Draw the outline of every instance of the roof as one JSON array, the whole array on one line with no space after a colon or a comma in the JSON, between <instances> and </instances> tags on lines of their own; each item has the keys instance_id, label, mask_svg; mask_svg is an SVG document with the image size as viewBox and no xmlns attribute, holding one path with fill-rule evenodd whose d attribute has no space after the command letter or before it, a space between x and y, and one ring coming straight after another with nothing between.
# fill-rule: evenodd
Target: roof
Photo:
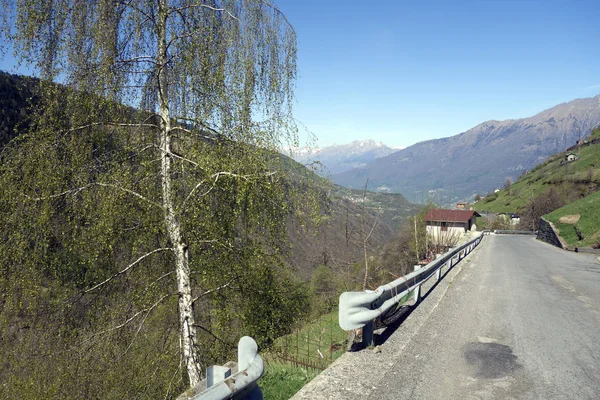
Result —
<instances>
[{"instance_id":1,"label":"roof","mask_svg":"<svg viewBox=\"0 0 600 400\"><path fill-rule=\"evenodd\" d=\"M437 209L433 209L428 211L424 217L424 221L431 221L454 222L467 222L474 215L480 218L480 214L473 210L457 210Z\"/></svg>"}]
</instances>

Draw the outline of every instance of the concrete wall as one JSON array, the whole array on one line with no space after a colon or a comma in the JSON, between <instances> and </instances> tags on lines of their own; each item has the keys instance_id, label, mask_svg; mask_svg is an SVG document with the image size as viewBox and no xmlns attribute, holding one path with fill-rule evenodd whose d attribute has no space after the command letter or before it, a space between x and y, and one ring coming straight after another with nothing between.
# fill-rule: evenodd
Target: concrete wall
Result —
<instances>
[{"instance_id":1,"label":"concrete wall","mask_svg":"<svg viewBox=\"0 0 600 400\"><path fill-rule=\"evenodd\" d=\"M552 223L542 218L540 220L540 227L537 235L537 239L544 241L560 248L565 248L566 244L562 240L557 233Z\"/></svg>"}]
</instances>

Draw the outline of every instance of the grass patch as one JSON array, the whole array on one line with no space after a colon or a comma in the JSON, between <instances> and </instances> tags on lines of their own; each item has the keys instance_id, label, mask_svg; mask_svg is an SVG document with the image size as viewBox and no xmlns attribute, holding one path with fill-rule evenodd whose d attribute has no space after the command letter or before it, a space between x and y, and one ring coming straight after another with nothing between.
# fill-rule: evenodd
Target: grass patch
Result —
<instances>
[{"instance_id":1,"label":"grass patch","mask_svg":"<svg viewBox=\"0 0 600 400\"><path fill-rule=\"evenodd\" d=\"M560 208L545 216L546 219L554 223L556 227L560 231L560 235L569 245L582 247L589 246L593 246L600 242L600 191ZM563 216L579 214L582 215L576 224L559 223L559 219ZM574 228L576 226L584 236L584 240L580 241Z\"/></svg>"},{"instance_id":2,"label":"grass patch","mask_svg":"<svg viewBox=\"0 0 600 400\"><path fill-rule=\"evenodd\" d=\"M341 329L338 322L338 311L335 310L303 325L302 327L289 334L279 338L275 341L274 345L261 355L266 362L264 375L258 382L265 400L276 399L288 399L326 367L345 352L345 348L348 337L348 333Z\"/></svg>"},{"instance_id":3,"label":"grass patch","mask_svg":"<svg viewBox=\"0 0 600 400\"><path fill-rule=\"evenodd\" d=\"M345 352L344 347L345 343L348 338L348 334L340 328L338 321L338 311L335 310L316 319L304 325L299 329L289 334L277 339L271 350L274 353L288 355L292 358L308 362L328 364L335 360Z\"/></svg>"},{"instance_id":4,"label":"grass patch","mask_svg":"<svg viewBox=\"0 0 600 400\"><path fill-rule=\"evenodd\" d=\"M296 367L286 364L274 362L269 362L266 366L265 373L258 382L258 384L262 391L264 400L286 400L290 398L302 388L307 383L318 374L314 371L309 371L303 368Z\"/></svg>"}]
</instances>

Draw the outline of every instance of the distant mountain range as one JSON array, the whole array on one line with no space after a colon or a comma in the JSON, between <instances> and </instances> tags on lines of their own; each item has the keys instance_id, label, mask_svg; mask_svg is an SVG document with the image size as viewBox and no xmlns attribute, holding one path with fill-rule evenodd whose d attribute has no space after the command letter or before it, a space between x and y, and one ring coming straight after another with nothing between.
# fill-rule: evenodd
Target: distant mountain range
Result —
<instances>
[{"instance_id":1,"label":"distant mountain range","mask_svg":"<svg viewBox=\"0 0 600 400\"><path fill-rule=\"evenodd\" d=\"M317 161L320 162L323 167L320 173L327 176L337 174L357 168L362 168L371 162L378 158L386 156L398 150L390 147L382 143L371 140L357 140L348 144L340 145L335 144L331 146L318 149L311 149L303 148L293 152L292 156L296 160L304 164Z\"/></svg>"},{"instance_id":2,"label":"distant mountain range","mask_svg":"<svg viewBox=\"0 0 600 400\"><path fill-rule=\"evenodd\" d=\"M577 140L587 136L593 128L600 124L600 95L592 98L579 99L558 105L529 118L501 121L487 121L463 133L450 137L421 142L386 156L375 159L364 166L333 175L334 182L343 186L360 190L369 179L369 189L402 193L408 200L432 198L440 203L450 203L456 200L472 198L476 193L484 193L502 186L507 177L514 180L524 171L530 169L549 156L575 144Z\"/></svg>"}]
</instances>

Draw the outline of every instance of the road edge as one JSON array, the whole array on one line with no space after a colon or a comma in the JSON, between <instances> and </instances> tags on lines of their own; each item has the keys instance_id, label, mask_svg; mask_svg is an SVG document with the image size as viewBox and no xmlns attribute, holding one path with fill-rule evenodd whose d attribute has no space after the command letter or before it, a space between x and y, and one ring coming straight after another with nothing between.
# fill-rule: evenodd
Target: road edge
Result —
<instances>
[{"instance_id":1,"label":"road edge","mask_svg":"<svg viewBox=\"0 0 600 400\"><path fill-rule=\"evenodd\" d=\"M469 254L444 275L443 279L435 285L430 285L425 293L426 297L388 339L385 343L379 346L379 352L375 352L369 349L351 353L346 353L339 358L325 370L318 375L291 398L293 400L304 400L308 399L325 400L341 400L351 398L369 398L372 391L376 389L385 372L393 365L392 360L398 358L437 307L456 278L467 264L478 254L480 247L488 239L484 237L481 243Z\"/></svg>"}]
</instances>

